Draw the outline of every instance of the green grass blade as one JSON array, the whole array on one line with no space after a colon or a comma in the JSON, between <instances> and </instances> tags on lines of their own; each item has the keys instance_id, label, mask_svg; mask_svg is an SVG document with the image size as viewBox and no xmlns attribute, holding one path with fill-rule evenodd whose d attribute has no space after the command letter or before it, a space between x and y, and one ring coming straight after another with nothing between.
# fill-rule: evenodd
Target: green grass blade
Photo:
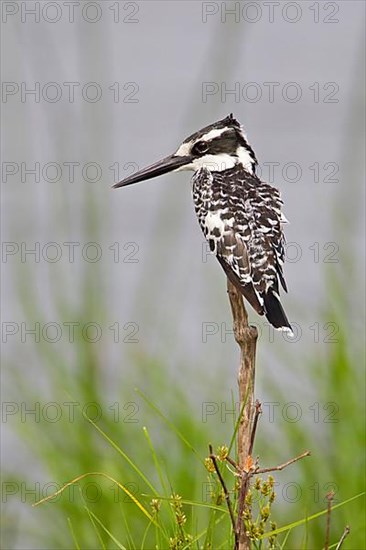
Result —
<instances>
[{"instance_id":1,"label":"green grass blade","mask_svg":"<svg viewBox=\"0 0 366 550\"><path fill-rule=\"evenodd\" d=\"M140 389L136 388L135 390L140 396L164 421L179 438L195 455L199 458L200 462L204 464L204 462L197 451L186 438L166 416L162 412Z\"/></svg>"},{"instance_id":2,"label":"green grass blade","mask_svg":"<svg viewBox=\"0 0 366 550\"><path fill-rule=\"evenodd\" d=\"M67 518L68 524L71 534L73 541L75 545L76 550L81 550L81 547L80 547L76 538L75 532L70 518Z\"/></svg>"},{"instance_id":3,"label":"green grass blade","mask_svg":"<svg viewBox=\"0 0 366 550\"><path fill-rule=\"evenodd\" d=\"M216 511L222 512L226 514L229 514L228 510L224 507L220 507L216 505L212 504L208 504L204 502L195 501L181 498L180 501L183 505L184 504L191 506L205 508ZM146 494L142 494L142 496L153 498L156 498L163 501L169 501L173 503L174 499L170 497L160 496L153 497L152 495Z\"/></svg>"},{"instance_id":4,"label":"green grass blade","mask_svg":"<svg viewBox=\"0 0 366 550\"><path fill-rule=\"evenodd\" d=\"M161 485L165 495L166 499L169 500L167 488L165 483L163 474L153 445L150 436L146 427L143 427L143 432L148 442L153 458L156 470L157 470ZM175 521L174 516L174 512L171 506L168 505L169 512L172 522L172 527Z\"/></svg>"},{"instance_id":5,"label":"green grass blade","mask_svg":"<svg viewBox=\"0 0 366 550\"><path fill-rule=\"evenodd\" d=\"M284 550L286 543L292 530L293 529L289 529L286 534L281 545L281 550Z\"/></svg>"},{"instance_id":6,"label":"green grass blade","mask_svg":"<svg viewBox=\"0 0 366 550\"><path fill-rule=\"evenodd\" d=\"M141 478L152 491L154 494L158 494L156 490L147 478L143 473L128 456L101 428L84 413L83 410L83 415L90 423L108 442L124 459L131 467Z\"/></svg>"},{"instance_id":7,"label":"green grass blade","mask_svg":"<svg viewBox=\"0 0 366 550\"><path fill-rule=\"evenodd\" d=\"M76 483L81 480L91 476L99 476L107 479L118 486L135 504L146 517L151 521L155 523L153 518L146 509L136 497L122 484L116 480L111 476L103 472L88 472L81 475L66 483L58 490L37 502L32 505L34 507L48 501L64 492L65 489Z\"/></svg>"},{"instance_id":8,"label":"green grass blade","mask_svg":"<svg viewBox=\"0 0 366 550\"><path fill-rule=\"evenodd\" d=\"M281 533L299 526L311 521L328 513L328 508L317 513L300 520L294 522L285 526L279 528L273 531L268 532L263 534L260 538L261 539L267 538L273 535ZM337 504L332 507L332 511L349 503L365 495L365 492L363 492Z\"/></svg>"},{"instance_id":9,"label":"green grass blade","mask_svg":"<svg viewBox=\"0 0 366 550\"><path fill-rule=\"evenodd\" d=\"M146 538L150 529L151 525L153 525L151 521L147 526L144 533L141 544L140 548L143 550L145 545Z\"/></svg>"},{"instance_id":10,"label":"green grass blade","mask_svg":"<svg viewBox=\"0 0 366 550\"><path fill-rule=\"evenodd\" d=\"M80 493L83 499L84 503L84 509L86 510L89 517L91 523L98 539L102 549L105 550L106 550L106 546L105 546L103 541L96 524L92 514L85 502L85 500L83 496L81 490Z\"/></svg>"},{"instance_id":11,"label":"green grass blade","mask_svg":"<svg viewBox=\"0 0 366 550\"><path fill-rule=\"evenodd\" d=\"M130 528L128 522L126 515L122 509L122 515L124 523L126 529L127 539L128 543L133 550L136 550L136 546L135 546ZM120 507L122 508L122 503L120 503Z\"/></svg>"},{"instance_id":12,"label":"green grass blade","mask_svg":"<svg viewBox=\"0 0 366 550\"><path fill-rule=\"evenodd\" d=\"M193 539L187 545L182 548L182 550L188 550L193 544L197 542L205 535L206 535L207 529L205 529L202 531ZM227 515L223 513L219 519L215 520L214 526L217 526L226 516ZM221 511L222 512L224 512L223 508Z\"/></svg>"},{"instance_id":13,"label":"green grass blade","mask_svg":"<svg viewBox=\"0 0 366 550\"><path fill-rule=\"evenodd\" d=\"M151 439L148 431L146 427L144 425L143 430L143 432L145 437L147 441L153 458L154 464L160 480L161 485L165 495L167 496L168 495L167 490L162 472L156 452Z\"/></svg>"},{"instance_id":14,"label":"green grass blade","mask_svg":"<svg viewBox=\"0 0 366 550\"><path fill-rule=\"evenodd\" d=\"M94 519L100 526L104 531L111 539L116 545L120 550L127 550L127 548L120 543L104 525L95 514L91 511L90 512L91 515Z\"/></svg>"},{"instance_id":15,"label":"green grass blade","mask_svg":"<svg viewBox=\"0 0 366 550\"><path fill-rule=\"evenodd\" d=\"M237 421L236 420L234 431L231 438L229 446L229 450L228 453L230 454L232 448L235 441L236 441L236 437L241 419L243 415L244 409L246 405L248 397L249 392L249 388L248 387L247 393L245 397L245 399L240 409L239 415Z\"/></svg>"}]
</instances>

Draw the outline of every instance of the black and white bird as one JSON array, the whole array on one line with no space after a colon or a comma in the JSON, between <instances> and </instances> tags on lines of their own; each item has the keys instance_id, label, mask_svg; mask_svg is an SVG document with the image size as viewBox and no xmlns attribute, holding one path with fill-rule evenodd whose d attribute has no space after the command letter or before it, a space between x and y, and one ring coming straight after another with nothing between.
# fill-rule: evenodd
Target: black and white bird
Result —
<instances>
[{"instance_id":1,"label":"black and white bird","mask_svg":"<svg viewBox=\"0 0 366 550\"><path fill-rule=\"evenodd\" d=\"M283 270L285 243L283 224L288 222L281 211L282 202L279 191L270 185L261 181L256 174L257 160L241 125L231 114L227 117L198 131L185 139L175 153L143 169L114 185L118 188L175 171L190 170L194 171L192 179L193 199L198 221L211 250L216 256L230 281L236 286L259 315L265 315L270 323L277 329L292 333L291 326L280 302L279 291L280 284L287 293Z\"/></svg>"}]
</instances>

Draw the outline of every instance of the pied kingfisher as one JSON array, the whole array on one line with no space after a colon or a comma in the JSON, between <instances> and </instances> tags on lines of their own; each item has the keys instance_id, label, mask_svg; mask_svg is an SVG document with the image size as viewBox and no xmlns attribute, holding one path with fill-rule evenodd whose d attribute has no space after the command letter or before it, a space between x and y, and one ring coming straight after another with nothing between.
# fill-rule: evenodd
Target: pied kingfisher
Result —
<instances>
[{"instance_id":1,"label":"pied kingfisher","mask_svg":"<svg viewBox=\"0 0 366 550\"><path fill-rule=\"evenodd\" d=\"M185 139L175 153L143 169L114 185L117 188L159 176L172 171L193 170L192 184L194 205L199 223L211 250L216 256L230 281L236 286L259 315L265 315L270 323L277 329L292 332L291 326L280 302L279 293L279 282L287 293L287 288L283 273L285 239L282 228L287 221L281 211L282 201L278 190L266 183L262 182L256 174L257 160L240 123L231 115L202 129Z\"/></svg>"}]
</instances>

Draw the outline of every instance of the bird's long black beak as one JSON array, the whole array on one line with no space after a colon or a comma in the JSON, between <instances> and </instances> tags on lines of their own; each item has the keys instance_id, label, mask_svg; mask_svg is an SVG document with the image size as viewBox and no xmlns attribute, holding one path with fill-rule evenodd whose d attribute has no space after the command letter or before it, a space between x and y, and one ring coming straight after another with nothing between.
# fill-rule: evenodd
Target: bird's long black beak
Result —
<instances>
[{"instance_id":1,"label":"bird's long black beak","mask_svg":"<svg viewBox=\"0 0 366 550\"><path fill-rule=\"evenodd\" d=\"M134 174L113 185L114 188L118 188L156 177L175 170L181 167L190 163L191 159L189 156L177 156L171 155L145 168L140 170Z\"/></svg>"}]
</instances>

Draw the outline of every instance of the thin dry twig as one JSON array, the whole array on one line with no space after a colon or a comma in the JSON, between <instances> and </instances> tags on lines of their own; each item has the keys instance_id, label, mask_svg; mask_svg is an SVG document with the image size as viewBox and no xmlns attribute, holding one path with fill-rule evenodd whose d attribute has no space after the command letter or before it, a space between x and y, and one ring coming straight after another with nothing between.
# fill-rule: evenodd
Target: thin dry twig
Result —
<instances>
[{"instance_id":1,"label":"thin dry twig","mask_svg":"<svg viewBox=\"0 0 366 550\"><path fill-rule=\"evenodd\" d=\"M212 446L210 443L209 447L210 457L212 461L219 480L224 492L225 498L229 512L235 538L235 548L239 547L238 546L238 537L236 531L236 527L235 518L230 498L230 495L220 471L216 460L216 456L214 455Z\"/></svg>"},{"instance_id":2,"label":"thin dry twig","mask_svg":"<svg viewBox=\"0 0 366 550\"><path fill-rule=\"evenodd\" d=\"M342 535L337 545L335 550L340 550L342 546L344 541L349 534L350 532L350 527L348 526L346 526Z\"/></svg>"},{"instance_id":3,"label":"thin dry twig","mask_svg":"<svg viewBox=\"0 0 366 550\"><path fill-rule=\"evenodd\" d=\"M227 457L225 458L235 469L236 470L238 471L238 466L236 462L229 456L225 456Z\"/></svg>"},{"instance_id":4,"label":"thin dry twig","mask_svg":"<svg viewBox=\"0 0 366 550\"><path fill-rule=\"evenodd\" d=\"M331 491L327 494L328 507L327 505L326 527L325 541L324 550L329 550L330 534L330 526L331 518L332 502L334 497L334 493L335 492Z\"/></svg>"},{"instance_id":5,"label":"thin dry twig","mask_svg":"<svg viewBox=\"0 0 366 550\"><path fill-rule=\"evenodd\" d=\"M256 433L259 417L262 412L261 404L257 398L255 405L255 413L253 423L251 436L249 450L248 455L252 457L252 454Z\"/></svg>"},{"instance_id":6,"label":"thin dry twig","mask_svg":"<svg viewBox=\"0 0 366 550\"><path fill-rule=\"evenodd\" d=\"M280 471L287 467L288 466L306 457L311 455L311 451L305 451L305 452L298 456L292 459L291 459L284 463L278 466L273 467L256 469L253 473L258 474L266 473L274 471Z\"/></svg>"}]
</instances>

